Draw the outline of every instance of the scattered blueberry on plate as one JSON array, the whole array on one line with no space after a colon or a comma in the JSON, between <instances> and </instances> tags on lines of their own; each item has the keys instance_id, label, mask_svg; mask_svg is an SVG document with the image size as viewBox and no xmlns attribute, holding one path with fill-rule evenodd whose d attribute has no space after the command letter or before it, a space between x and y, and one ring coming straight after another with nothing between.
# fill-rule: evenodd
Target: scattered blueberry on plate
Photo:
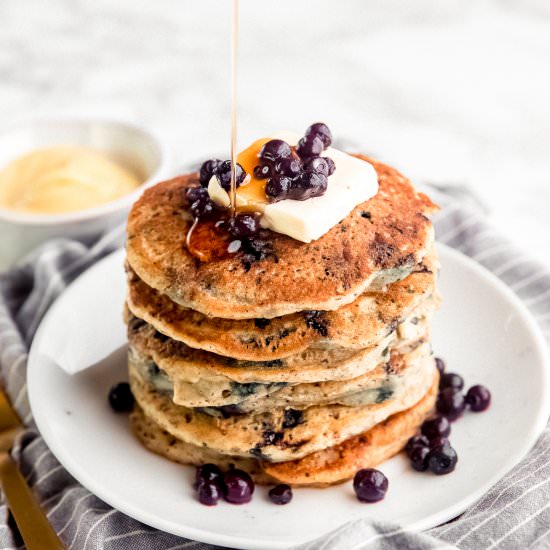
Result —
<instances>
[{"instance_id":1,"label":"scattered blueberry on plate","mask_svg":"<svg viewBox=\"0 0 550 550\"><path fill-rule=\"evenodd\" d=\"M199 502L207 506L213 506L217 504L222 495L221 487L217 483L210 481L203 481L198 485L197 490L197 494Z\"/></svg>"},{"instance_id":2,"label":"scattered blueberry on plate","mask_svg":"<svg viewBox=\"0 0 550 550\"><path fill-rule=\"evenodd\" d=\"M445 362L440 358L435 358L435 364L440 374L439 391L436 403L437 415L424 421L420 429L422 435L416 435L410 438L405 447L405 452L411 463L412 468L418 471L430 471L437 475L443 475L451 472L455 469L458 459L458 455L449 440L451 429L450 423L460 418L468 407L472 412L480 412L486 410L491 402L491 393L485 386L475 385L469 388L465 396L462 392L464 385L464 379L458 374L450 372L446 373Z\"/></svg>"},{"instance_id":3,"label":"scattered blueberry on plate","mask_svg":"<svg viewBox=\"0 0 550 550\"><path fill-rule=\"evenodd\" d=\"M283 505L289 503L292 499L293 495L292 490L290 486L286 484L280 484L270 489L268 494L269 498L274 504Z\"/></svg>"},{"instance_id":4,"label":"scattered blueberry on plate","mask_svg":"<svg viewBox=\"0 0 550 550\"><path fill-rule=\"evenodd\" d=\"M464 382L463 378L459 375L455 373L443 373L440 378L439 389L452 388L460 390L464 388Z\"/></svg>"},{"instance_id":5,"label":"scattered blueberry on plate","mask_svg":"<svg viewBox=\"0 0 550 550\"><path fill-rule=\"evenodd\" d=\"M420 471L424 471L428 469L428 455L430 455L430 449L428 445L417 445L413 447L408 455L412 466L414 470Z\"/></svg>"},{"instance_id":6,"label":"scattered blueberry on plate","mask_svg":"<svg viewBox=\"0 0 550 550\"><path fill-rule=\"evenodd\" d=\"M134 397L131 391L129 384L124 381L113 386L109 392L108 396L108 400L111 407L116 413L128 412L132 411L134 403Z\"/></svg>"},{"instance_id":7,"label":"scattered blueberry on plate","mask_svg":"<svg viewBox=\"0 0 550 550\"><path fill-rule=\"evenodd\" d=\"M410 438L406 445L405 450L408 457L413 449L418 446L429 446L429 439L424 435L417 435Z\"/></svg>"},{"instance_id":8,"label":"scattered blueberry on plate","mask_svg":"<svg viewBox=\"0 0 550 550\"><path fill-rule=\"evenodd\" d=\"M432 440L438 437L447 437L450 435L451 427L448 419L444 416L439 415L431 419L426 420L421 427L421 432L428 440Z\"/></svg>"},{"instance_id":9,"label":"scattered blueberry on plate","mask_svg":"<svg viewBox=\"0 0 550 550\"><path fill-rule=\"evenodd\" d=\"M388 480L382 472L376 469L371 468L367 468L358 471L355 475L353 482L353 487L357 497L362 502L374 503L382 500L385 496L388 489Z\"/></svg>"},{"instance_id":10,"label":"scattered blueberry on plate","mask_svg":"<svg viewBox=\"0 0 550 550\"><path fill-rule=\"evenodd\" d=\"M451 422L457 420L464 412L466 404L464 396L460 390L452 387L447 387L440 391L436 404L437 411L444 416Z\"/></svg>"},{"instance_id":11,"label":"scattered blueberry on plate","mask_svg":"<svg viewBox=\"0 0 550 550\"><path fill-rule=\"evenodd\" d=\"M223 479L224 497L227 502L234 504L244 504L249 502L252 498L255 486L249 474L241 470L233 469L226 473Z\"/></svg>"},{"instance_id":12,"label":"scattered blueberry on plate","mask_svg":"<svg viewBox=\"0 0 550 550\"><path fill-rule=\"evenodd\" d=\"M427 456L428 467L430 471L437 475L443 475L452 472L455 468L458 458L456 451L448 444L432 449Z\"/></svg>"},{"instance_id":13,"label":"scattered blueberry on plate","mask_svg":"<svg viewBox=\"0 0 550 550\"><path fill-rule=\"evenodd\" d=\"M485 411L489 407L491 400L491 394L489 390L484 386L480 385L473 385L468 391L466 395L466 403L473 412L480 412Z\"/></svg>"},{"instance_id":14,"label":"scattered blueberry on plate","mask_svg":"<svg viewBox=\"0 0 550 550\"><path fill-rule=\"evenodd\" d=\"M206 482L210 482L215 483L222 487L222 473L218 466L208 463L197 467L194 487L198 488L200 484Z\"/></svg>"}]
</instances>

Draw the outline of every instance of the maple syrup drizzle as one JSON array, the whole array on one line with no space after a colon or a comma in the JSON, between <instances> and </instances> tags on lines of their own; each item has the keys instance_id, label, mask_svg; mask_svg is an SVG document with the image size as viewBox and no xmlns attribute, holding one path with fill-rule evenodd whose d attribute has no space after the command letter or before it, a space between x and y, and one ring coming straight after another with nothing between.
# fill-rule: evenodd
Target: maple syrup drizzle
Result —
<instances>
[{"instance_id":1,"label":"maple syrup drizzle","mask_svg":"<svg viewBox=\"0 0 550 550\"><path fill-rule=\"evenodd\" d=\"M240 243L234 250L230 251L229 246L235 240L226 230L227 217L221 212L219 218L212 221L205 221L195 218L186 236L186 246L190 253L202 262L217 260L229 257L240 248ZM232 219L236 214L236 194L237 136L237 62L238 40L238 23L239 5L238 0L233 0L232 5L231 67L231 175L229 196L230 200L230 215Z\"/></svg>"},{"instance_id":2,"label":"maple syrup drizzle","mask_svg":"<svg viewBox=\"0 0 550 550\"><path fill-rule=\"evenodd\" d=\"M215 260L219 260L231 256L229 249L229 245L234 239L220 224L224 224L226 220L222 218L217 220L203 221L196 218L188 232L186 238L186 246L190 253L202 262L207 262Z\"/></svg>"},{"instance_id":3,"label":"maple syrup drizzle","mask_svg":"<svg viewBox=\"0 0 550 550\"><path fill-rule=\"evenodd\" d=\"M237 187L236 182L237 146L237 62L238 40L238 23L239 7L238 0L233 0L232 8L232 29L231 52L231 177L230 200L231 216L234 217L236 212L236 191Z\"/></svg>"}]
</instances>

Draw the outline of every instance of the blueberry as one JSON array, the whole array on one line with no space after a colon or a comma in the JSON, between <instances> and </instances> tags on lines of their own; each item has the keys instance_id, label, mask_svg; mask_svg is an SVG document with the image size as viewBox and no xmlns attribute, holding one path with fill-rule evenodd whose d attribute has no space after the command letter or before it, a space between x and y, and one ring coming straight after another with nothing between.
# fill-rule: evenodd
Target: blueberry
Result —
<instances>
[{"instance_id":1,"label":"blueberry","mask_svg":"<svg viewBox=\"0 0 550 550\"><path fill-rule=\"evenodd\" d=\"M208 506L212 506L216 505L221 496L222 491L218 483L211 481L201 481L198 486L197 491L197 495L200 503Z\"/></svg>"},{"instance_id":2,"label":"blueberry","mask_svg":"<svg viewBox=\"0 0 550 550\"><path fill-rule=\"evenodd\" d=\"M302 164L300 160L290 157L281 160L275 164L275 171L276 173L291 177L295 177L299 175L302 169Z\"/></svg>"},{"instance_id":3,"label":"blueberry","mask_svg":"<svg viewBox=\"0 0 550 550\"><path fill-rule=\"evenodd\" d=\"M376 502L383 499L388 489L388 481L385 475L377 469L367 468L358 471L355 475L353 482L353 487L358 499L363 502Z\"/></svg>"},{"instance_id":4,"label":"blueberry","mask_svg":"<svg viewBox=\"0 0 550 550\"><path fill-rule=\"evenodd\" d=\"M277 174L270 179L267 184L265 189L267 196L274 200L290 199L297 200L304 200L323 195L326 191L328 184L328 178L324 175L309 170L300 173L298 177L293 179L287 176Z\"/></svg>"},{"instance_id":5,"label":"blueberry","mask_svg":"<svg viewBox=\"0 0 550 550\"><path fill-rule=\"evenodd\" d=\"M196 472L194 487L198 488L201 483L207 482L211 482L216 483L220 486L222 485L222 474L218 466L214 464L209 463L197 467Z\"/></svg>"},{"instance_id":6,"label":"blueberry","mask_svg":"<svg viewBox=\"0 0 550 550\"><path fill-rule=\"evenodd\" d=\"M458 459L456 451L449 445L441 447L438 447L431 450L427 458L429 470L438 475L448 474L454 470Z\"/></svg>"},{"instance_id":7,"label":"blueberry","mask_svg":"<svg viewBox=\"0 0 550 550\"><path fill-rule=\"evenodd\" d=\"M272 174L272 167L269 165L265 164L261 164L254 167L254 176L258 179L265 179L269 178Z\"/></svg>"},{"instance_id":8,"label":"blueberry","mask_svg":"<svg viewBox=\"0 0 550 550\"><path fill-rule=\"evenodd\" d=\"M439 384L439 389L452 388L460 390L464 387L464 382L463 378L459 375L455 373L446 373L441 376Z\"/></svg>"},{"instance_id":9,"label":"blueberry","mask_svg":"<svg viewBox=\"0 0 550 550\"><path fill-rule=\"evenodd\" d=\"M268 494L269 498L274 504L283 505L289 503L292 499L293 495L292 490L290 486L286 484L280 484L270 489Z\"/></svg>"},{"instance_id":10,"label":"blueberry","mask_svg":"<svg viewBox=\"0 0 550 550\"><path fill-rule=\"evenodd\" d=\"M209 197L207 189L202 187L192 187L187 189L186 193L186 197L189 204L191 204L196 201L200 199L208 198Z\"/></svg>"},{"instance_id":11,"label":"blueberry","mask_svg":"<svg viewBox=\"0 0 550 550\"><path fill-rule=\"evenodd\" d=\"M243 250L249 257L250 261L258 261L262 260L271 255L275 253L274 252L271 242L256 238L248 239L243 241Z\"/></svg>"},{"instance_id":12,"label":"blueberry","mask_svg":"<svg viewBox=\"0 0 550 550\"><path fill-rule=\"evenodd\" d=\"M420 446L429 447L429 441L427 437L423 435L418 435L410 438L405 447L405 452L410 458L410 454L413 448Z\"/></svg>"},{"instance_id":13,"label":"blueberry","mask_svg":"<svg viewBox=\"0 0 550 550\"><path fill-rule=\"evenodd\" d=\"M451 431L451 427L448 419L444 416L438 416L434 418L427 420L422 424L421 429L422 434L429 440L439 437L448 437Z\"/></svg>"},{"instance_id":14,"label":"blueberry","mask_svg":"<svg viewBox=\"0 0 550 550\"><path fill-rule=\"evenodd\" d=\"M328 176L329 174L329 165L325 157L311 157L304 162L304 167L306 170L310 170L314 172Z\"/></svg>"},{"instance_id":15,"label":"blueberry","mask_svg":"<svg viewBox=\"0 0 550 550\"><path fill-rule=\"evenodd\" d=\"M450 445L448 438L444 436L440 436L438 437L434 437L436 438L430 440L429 445L430 449L436 449L434 448Z\"/></svg>"},{"instance_id":16,"label":"blueberry","mask_svg":"<svg viewBox=\"0 0 550 550\"><path fill-rule=\"evenodd\" d=\"M273 200L281 200L287 198L291 191L293 181L290 177L282 175L276 175L270 178L265 188L266 195Z\"/></svg>"},{"instance_id":17,"label":"blueberry","mask_svg":"<svg viewBox=\"0 0 550 550\"><path fill-rule=\"evenodd\" d=\"M216 174L218 168L222 162L220 159L211 159L204 162L201 166L199 174L199 181L203 187L207 187L212 176Z\"/></svg>"},{"instance_id":18,"label":"blueberry","mask_svg":"<svg viewBox=\"0 0 550 550\"><path fill-rule=\"evenodd\" d=\"M461 391L451 387L449 387L444 389L439 393L436 404L437 411L451 421L455 420L461 416L465 408L465 400Z\"/></svg>"},{"instance_id":19,"label":"blueberry","mask_svg":"<svg viewBox=\"0 0 550 550\"><path fill-rule=\"evenodd\" d=\"M310 136L301 138L297 144L296 151L302 159L310 157L314 157L318 156L323 152L324 148L324 144L321 138L316 135L310 135Z\"/></svg>"},{"instance_id":20,"label":"blueberry","mask_svg":"<svg viewBox=\"0 0 550 550\"><path fill-rule=\"evenodd\" d=\"M481 385L473 385L468 391L466 395L466 402L472 411L476 412L480 412L486 410L489 406L491 402L491 393L485 386Z\"/></svg>"},{"instance_id":21,"label":"blueberry","mask_svg":"<svg viewBox=\"0 0 550 550\"><path fill-rule=\"evenodd\" d=\"M239 214L229 221L229 230L234 237L241 238L250 238L256 236L259 232L260 228L258 216L253 214Z\"/></svg>"},{"instance_id":22,"label":"blueberry","mask_svg":"<svg viewBox=\"0 0 550 550\"><path fill-rule=\"evenodd\" d=\"M413 468L418 471L424 471L428 469L428 456L431 452L429 447L425 446L415 446L411 451L409 455L410 461Z\"/></svg>"},{"instance_id":23,"label":"blueberry","mask_svg":"<svg viewBox=\"0 0 550 550\"><path fill-rule=\"evenodd\" d=\"M305 171L300 174L296 180L294 189L292 194L292 198L298 200L305 200L314 197L322 196L326 192L328 185L328 180L327 176L310 171Z\"/></svg>"},{"instance_id":24,"label":"blueberry","mask_svg":"<svg viewBox=\"0 0 550 550\"><path fill-rule=\"evenodd\" d=\"M251 500L254 489L254 484L248 473L238 469L233 469L226 473L224 477L224 496L226 501L233 504L243 504L248 502Z\"/></svg>"},{"instance_id":25,"label":"blueberry","mask_svg":"<svg viewBox=\"0 0 550 550\"><path fill-rule=\"evenodd\" d=\"M323 186L325 191L328 182L327 178L324 174L318 173L312 170L304 170L299 176L296 180L296 185L304 189L315 189Z\"/></svg>"},{"instance_id":26,"label":"blueberry","mask_svg":"<svg viewBox=\"0 0 550 550\"><path fill-rule=\"evenodd\" d=\"M442 358L436 357L435 359L435 363L438 370L441 376L445 371L445 363Z\"/></svg>"},{"instance_id":27,"label":"blueberry","mask_svg":"<svg viewBox=\"0 0 550 550\"><path fill-rule=\"evenodd\" d=\"M305 137L315 136L319 137L322 141L325 148L330 146L332 142L332 134L330 130L326 124L319 122L313 124L308 127L305 133Z\"/></svg>"},{"instance_id":28,"label":"blueberry","mask_svg":"<svg viewBox=\"0 0 550 550\"><path fill-rule=\"evenodd\" d=\"M222 188L229 192L231 187L231 172L232 168L230 160L226 160L219 165L217 169L216 175L220 184ZM246 173L240 164L237 163L236 168L236 184L238 188L242 184L246 177Z\"/></svg>"},{"instance_id":29,"label":"blueberry","mask_svg":"<svg viewBox=\"0 0 550 550\"><path fill-rule=\"evenodd\" d=\"M195 218L201 218L206 219L212 217L216 214L217 210L215 203L207 195L198 199L191 204L190 209L191 212Z\"/></svg>"},{"instance_id":30,"label":"blueberry","mask_svg":"<svg viewBox=\"0 0 550 550\"><path fill-rule=\"evenodd\" d=\"M124 381L113 386L109 392L108 397L109 404L115 412L129 412L133 409L134 401L134 397L131 391L129 384Z\"/></svg>"},{"instance_id":31,"label":"blueberry","mask_svg":"<svg viewBox=\"0 0 550 550\"><path fill-rule=\"evenodd\" d=\"M274 163L284 158L291 157L292 153L290 145L286 142L282 140L278 139L273 139L264 144L259 154L260 159L266 163Z\"/></svg>"},{"instance_id":32,"label":"blueberry","mask_svg":"<svg viewBox=\"0 0 550 550\"><path fill-rule=\"evenodd\" d=\"M271 324L271 319L261 318L256 318L255 320L254 318L254 323L257 328L264 329Z\"/></svg>"}]
</instances>

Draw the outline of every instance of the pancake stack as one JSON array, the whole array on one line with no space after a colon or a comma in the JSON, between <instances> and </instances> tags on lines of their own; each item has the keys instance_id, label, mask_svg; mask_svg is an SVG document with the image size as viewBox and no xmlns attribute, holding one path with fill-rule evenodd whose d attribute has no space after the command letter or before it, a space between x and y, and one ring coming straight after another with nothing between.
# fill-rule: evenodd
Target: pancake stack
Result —
<instances>
[{"instance_id":1,"label":"pancake stack","mask_svg":"<svg viewBox=\"0 0 550 550\"><path fill-rule=\"evenodd\" d=\"M395 170L365 157L359 157L372 163L379 176L379 192L370 200L357 206L348 216L319 239L307 245L279 233L269 233L244 252L210 262L201 262L187 251L184 240L192 222L186 213L185 190L197 183L197 175L182 176L150 188L134 206L128 221L127 259L128 291L126 315L128 327L130 384L137 402L130 419L135 433L147 448L172 460L187 464L215 463L223 468L237 467L250 473L256 482L323 486L351 478L359 468L373 467L400 451L433 409L439 380L430 344L430 321L439 301L436 286L438 264L433 245L433 226L427 217L436 207Z\"/></svg>"}]
</instances>

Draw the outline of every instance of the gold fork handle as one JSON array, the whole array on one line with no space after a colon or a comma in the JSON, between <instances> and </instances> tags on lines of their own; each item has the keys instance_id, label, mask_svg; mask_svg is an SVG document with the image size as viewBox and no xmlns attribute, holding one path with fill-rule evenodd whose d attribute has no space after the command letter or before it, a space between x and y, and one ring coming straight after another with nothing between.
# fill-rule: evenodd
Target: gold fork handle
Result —
<instances>
[{"instance_id":1,"label":"gold fork handle","mask_svg":"<svg viewBox=\"0 0 550 550\"><path fill-rule=\"evenodd\" d=\"M47 519L14 461L8 453L2 452L0 456L0 484L5 495L8 506L13 516L28 550L64 550L64 545L57 536L53 528Z\"/></svg>"}]
</instances>

